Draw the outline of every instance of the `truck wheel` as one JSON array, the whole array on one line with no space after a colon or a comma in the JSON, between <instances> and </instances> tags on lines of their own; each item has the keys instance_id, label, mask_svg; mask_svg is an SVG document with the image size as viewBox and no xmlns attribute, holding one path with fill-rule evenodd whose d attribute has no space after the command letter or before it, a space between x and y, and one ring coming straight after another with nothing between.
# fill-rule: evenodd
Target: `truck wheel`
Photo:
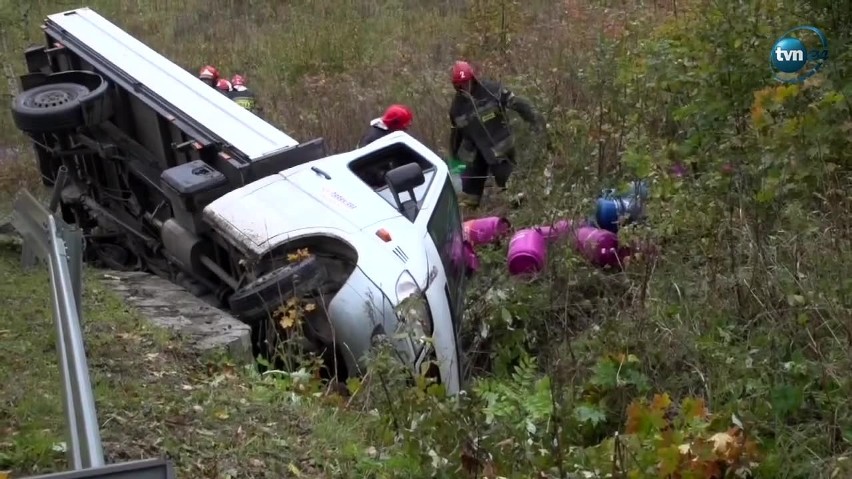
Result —
<instances>
[{"instance_id":1,"label":"truck wheel","mask_svg":"<svg viewBox=\"0 0 852 479\"><path fill-rule=\"evenodd\" d=\"M294 296L300 296L320 288L327 280L327 273L316 257L312 256L299 262L285 265L238 290L229 299L229 305L232 313L243 321L249 323L268 318L272 310Z\"/></svg>"},{"instance_id":2,"label":"truck wheel","mask_svg":"<svg viewBox=\"0 0 852 479\"><path fill-rule=\"evenodd\" d=\"M90 91L86 86L74 83L58 83L40 86L20 93L15 99L12 106L12 116L17 127L24 132L37 133L46 133L60 131L70 131L84 124L83 111L80 99L89 95Z\"/></svg>"}]
</instances>

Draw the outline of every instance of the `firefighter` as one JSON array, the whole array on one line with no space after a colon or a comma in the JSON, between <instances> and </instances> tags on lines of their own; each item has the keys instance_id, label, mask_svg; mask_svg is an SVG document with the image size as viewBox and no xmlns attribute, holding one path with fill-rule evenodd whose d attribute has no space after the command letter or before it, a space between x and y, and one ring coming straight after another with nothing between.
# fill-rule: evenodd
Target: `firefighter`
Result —
<instances>
[{"instance_id":1,"label":"firefighter","mask_svg":"<svg viewBox=\"0 0 852 479\"><path fill-rule=\"evenodd\" d=\"M206 65L200 69L198 77L199 79L210 86L215 88L220 78L219 70L215 67L210 65Z\"/></svg>"},{"instance_id":2,"label":"firefighter","mask_svg":"<svg viewBox=\"0 0 852 479\"><path fill-rule=\"evenodd\" d=\"M230 81L221 77L216 83L215 87L223 94L230 98L233 91L233 87Z\"/></svg>"},{"instance_id":3,"label":"firefighter","mask_svg":"<svg viewBox=\"0 0 852 479\"><path fill-rule=\"evenodd\" d=\"M500 190L504 192L516 162L516 152L513 135L508 122L507 109L513 110L532 126L533 132L542 132L545 126L543 118L527 100L518 96L498 82L478 77L470 64L464 61L456 61L453 67L451 79L456 92L449 111L451 127L450 142L450 155L467 165L462 176L462 191L460 202L475 209L479 205L484 191L486 178L491 174Z\"/></svg>"},{"instance_id":4,"label":"firefighter","mask_svg":"<svg viewBox=\"0 0 852 479\"><path fill-rule=\"evenodd\" d=\"M361 139L358 145L359 148L379 139L395 131L406 131L410 126L413 120L413 115L411 111L407 106L399 104L393 104L388 107L382 117L371 120L369 129Z\"/></svg>"},{"instance_id":5,"label":"firefighter","mask_svg":"<svg viewBox=\"0 0 852 479\"><path fill-rule=\"evenodd\" d=\"M255 112L256 108L256 100L253 92L247 87L245 78L240 75L236 74L232 76L230 83L231 83L233 89L229 97L238 104L251 112Z\"/></svg>"}]
</instances>

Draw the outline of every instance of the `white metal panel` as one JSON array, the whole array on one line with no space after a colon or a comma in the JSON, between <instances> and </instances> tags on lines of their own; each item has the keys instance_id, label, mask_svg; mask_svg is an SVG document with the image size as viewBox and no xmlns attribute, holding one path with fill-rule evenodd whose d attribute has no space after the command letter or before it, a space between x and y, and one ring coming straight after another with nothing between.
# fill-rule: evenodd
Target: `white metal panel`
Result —
<instances>
[{"instance_id":1,"label":"white metal panel","mask_svg":"<svg viewBox=\"0 0 852 479\"><path fill-rule=\"evenodd\" d=\"M204 84L193 75L161 55L89 8L80 9L49 15L48 20L94 50L117 69L129 75L176 108L194 119L223 140L253 160L283 148L295 146L298 142L231 100L217 90Z\"/></svg>"}]
</instances>

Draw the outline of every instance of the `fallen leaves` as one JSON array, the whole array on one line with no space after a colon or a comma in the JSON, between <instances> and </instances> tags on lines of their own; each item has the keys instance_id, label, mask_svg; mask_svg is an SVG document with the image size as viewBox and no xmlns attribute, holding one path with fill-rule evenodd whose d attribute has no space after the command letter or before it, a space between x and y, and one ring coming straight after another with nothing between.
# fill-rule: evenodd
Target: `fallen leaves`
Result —
<instances>
[{"instance_id":1,"label":"fallen leaves","mask_svg":"<svg viewBox=\"0 0 852 479\"><path fill-rule=\"evenodd\" d=\"M667 425L667 421L665 417L672 403L671 399L668 394L655 394L650 404L646 404L642 401L634 400L628 407L627 414L626 431L628 434L641 433L650 433L661 430Z\"/></svg>"},{"instance_id":2,"label":"fallen leaves","mask_svg":"<svg viewBox=\"0 0 852 479\"><path fill-rule=\"evenodd\" d=\"M758 448L756 442L747 438L741 420L735 415L731 416L732 427L725 431L709 434L705 432L712 418L704 400L700 398L688 397L681 401L679 408L674 406L670 396L665 393L654 395L651 400L635 400L628 406L625 428L627 433L637 438L644 447L653 447L658 474L665 477L679 477L688 471L692 477L712 478L720 476L722 470L742 470L751 468L758 459Z\"/></svg>"},{"instance_id":3,"label":"fallen leaves","mask_svg":"<svg viewBox=\"0 0 852 479\"><path fill-rule=\"evenodd\" d=\"M283 329L288 330L292 329L297 326L300 322L300 318L299 311L293 308L287 308L286 306L282 306L277 309L275 313L279 318L279 324Z\"/></svg>"},{"instance_id":4,"label":"fallen leaves","mask_svg":"<svg viewBox=\"0 0 852 479\"><path fill-rule=\"evenodd\" d=\"M713 450L718 454L726 454L732 447L735 443L735 438L730 433L726 432L715 433L712 437L711 435L710 441L713 445Z\"/></svg>"},{"instance_id":5,"label":"fallen leaves","mask_svg":"<svg viewBox=\"0 0 852 479\"><path fill-rule=\"evenodd\" d=\"M654 396L650 406L650 409L655 412L665 412L670 406L672 402L671 399L667 393L653 395Z\"/></svg>"},{"instance_id":6,"label":"fallen leaves","mask_svg":"<svg viewBox=\"0 0 852 479\"><path fill-rule=\"evenodd\" d=\"M311 256L308 248L301 248L303 249L298 249L291 253L287 253L287 260L292 263L301 261L310 257Z\"/></svg>"},{"instance_id":7,"label":"fallen leaves","mask_svg":"<svg viewBox=\"0 0 852 479\"><path fill-rule=\"evenodd\" d=\"M280 326L285 330L297 329L300 325L305 313L309 313L316 311L317 307L315 303L311 302L302 303L301 299L297 297L292 297L276 309L273 313L273 317L277 319Z\"/></svg>"},{"instance_id":8,"label":"fallen leaves","mask_svg":"<svg viewBox=\"0 0 852 479\"><path fill-rule=\"evenodd\" d=\"M685 398L681 405L681 416L690 420L696 419L701 420L706 420L709 416L709 411L703 399L699 398Z\"/></svg>"}]
</instances>

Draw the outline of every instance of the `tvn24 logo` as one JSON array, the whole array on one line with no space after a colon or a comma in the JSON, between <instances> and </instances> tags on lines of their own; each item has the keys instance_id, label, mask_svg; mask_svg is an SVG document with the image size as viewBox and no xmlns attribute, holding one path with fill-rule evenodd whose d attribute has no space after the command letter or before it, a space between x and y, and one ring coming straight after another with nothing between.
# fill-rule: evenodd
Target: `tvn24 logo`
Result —
<instances>
[{"instance_id":1,"label":"tvn24 logo","mask_svg":"<svg viewBox=\"0 0 852 479\"><path fill-rule=\"evenodd\" d=\"M824 33L818 28L811 26L800 26L787 31L775 42L770 53L770 63L777 81L788 83L801 83L818 72L824 65L829 58L828 42Z\"/></svg>"}]
</instances>

